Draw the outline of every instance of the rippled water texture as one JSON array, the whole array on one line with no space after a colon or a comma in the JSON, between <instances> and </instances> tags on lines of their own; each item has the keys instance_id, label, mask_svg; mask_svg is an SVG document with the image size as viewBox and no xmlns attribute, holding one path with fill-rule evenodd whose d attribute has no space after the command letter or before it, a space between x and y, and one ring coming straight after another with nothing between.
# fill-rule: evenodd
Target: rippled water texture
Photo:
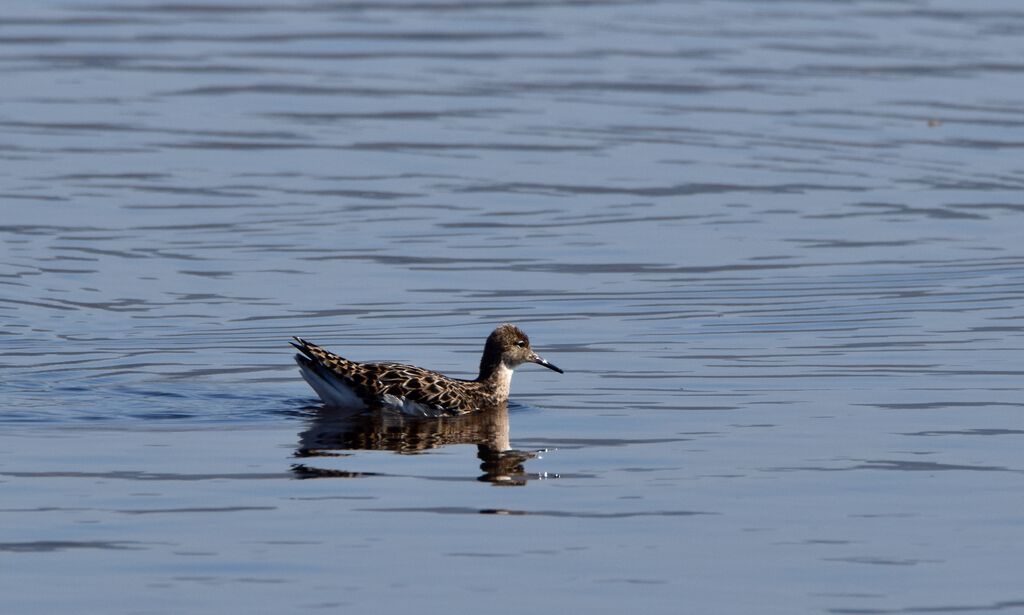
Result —
<instances>
[{"instance_id":1,"label":"rippled water texture","mask_svg":"<svg viewBox=\"0 0 1024 615\"><path fill-rule=\"evenodd\" d=\"M535 2L531 1L317 2L13 1L0 16L0 610L6 613L451 612L824 613L1021 612L1024 398L1024 162L1024 6L1013 0ZM287 339L298 334L357 360L392 359L471 376L486 334L503 320L519 323L564 376L529 365L517 372L509 412L443 422L324 412L292 364Z\"/></svg>"}]
</instances>

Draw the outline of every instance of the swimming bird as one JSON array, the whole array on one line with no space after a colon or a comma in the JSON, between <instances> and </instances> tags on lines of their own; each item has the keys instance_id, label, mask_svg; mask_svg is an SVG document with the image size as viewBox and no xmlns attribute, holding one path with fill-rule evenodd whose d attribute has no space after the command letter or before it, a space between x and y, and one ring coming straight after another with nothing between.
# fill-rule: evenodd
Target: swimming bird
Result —
<instances>
[{"instance_id":1,"label":"swimming bird","mask_svg":"<svg viewBox=\"0 0 1024 615\"><path fill-rule=\"evenodd\" d=\"M536 363L559 373L565 372L533 352L526 334L516 326L507 323L498 326L486 339L478 377L474 380L455 379L420 367L396 363L362 363L351 361L297 337L291 344L301 352L294 356L302 375L327 406L348 408L373 408L396 409L406 414L420 416L458 415L507 403L512 375L516 367L527 362Z\"/></svg>"}]
</instances>

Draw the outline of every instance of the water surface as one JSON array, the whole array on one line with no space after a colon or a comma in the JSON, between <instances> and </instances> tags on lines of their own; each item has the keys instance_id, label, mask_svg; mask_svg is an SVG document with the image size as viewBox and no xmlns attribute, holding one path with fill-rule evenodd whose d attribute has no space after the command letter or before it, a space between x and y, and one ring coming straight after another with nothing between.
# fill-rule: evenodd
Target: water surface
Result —
<instances>
[{"instance_id":1,"label":"water surface","mask_svg":"<svg viewBox=\"0 0 1024 615\"><path fill-rule=\"evenodd\" d=\"M1024 610L1020 582L1024 312L1022 74L1024 11L1014 2L891 1L519 2L7 2L0 32L0 317L0 521L0 603L6 612L205 613L326 610L460 612L472 609L745 613L1014 612ZM323 411L292 365L287 339L297 334L356 359L409 361L463 377L474 374L484 337L504 320L518 323L565 375L525 367L517 373L507 415L444 423L345 416Z\"/></svg>"}]
</instances>

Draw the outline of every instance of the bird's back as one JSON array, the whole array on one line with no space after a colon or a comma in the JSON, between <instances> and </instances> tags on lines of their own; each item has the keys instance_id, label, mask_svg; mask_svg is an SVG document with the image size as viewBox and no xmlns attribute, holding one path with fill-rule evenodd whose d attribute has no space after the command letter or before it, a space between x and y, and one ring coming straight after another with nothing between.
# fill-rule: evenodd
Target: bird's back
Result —
<instances>
[{"instance_id":1,"label":"bird's back","mask_svg":"<svg viewBox=\"0 0 1024 615\"><path fill-rule=\"evenodd\" d=\"M485 401L477 382L452 379L439 373L414 366L396 363L360 363L351 361L297 337L294 346L303 354L295 356L304 377L326 404L343 407L395 407L408 414L423 415L458 414L478 409Z\"/></svg>"}]
</instances>

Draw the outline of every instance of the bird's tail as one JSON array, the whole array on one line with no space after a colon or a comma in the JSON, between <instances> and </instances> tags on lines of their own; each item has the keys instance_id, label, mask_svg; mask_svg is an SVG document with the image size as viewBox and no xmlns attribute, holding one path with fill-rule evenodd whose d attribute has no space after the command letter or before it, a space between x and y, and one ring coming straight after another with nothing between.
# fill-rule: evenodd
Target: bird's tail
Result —
<instances>
[{"instance_id":1,"label":"bird's tail","mask_svg":"<svg viewBox=\"0 0 1024 615\"><path fill-rule=\"evenodd\" d=\"M297 336L291 344L302 354L296 354L294 358L299 367L302 376L326 405L338 407L360 407L365 405L363 401L354 391L345 375L345 369L351 362Z\"/></svg>"}]
</instances>

